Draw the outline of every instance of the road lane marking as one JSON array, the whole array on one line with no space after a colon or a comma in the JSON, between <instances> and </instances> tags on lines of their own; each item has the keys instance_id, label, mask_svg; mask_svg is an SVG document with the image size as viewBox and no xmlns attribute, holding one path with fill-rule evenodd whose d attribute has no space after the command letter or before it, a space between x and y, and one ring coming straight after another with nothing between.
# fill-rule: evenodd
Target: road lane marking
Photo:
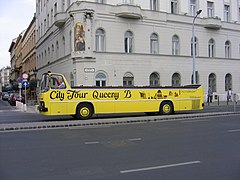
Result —
<instances>
[{"instance_id":1,"label":"road lane marking","mask_svg":"<svg viewBox=\"0 0 240 180\"><path fill-rule=\"evenodd\" d=\"M141 141L143 139L141 138L134 138L130 139L127 140L131 141Z\"/></svg>"},{"instance_id":2,"label":"road lane marking","mask_svg":"<svg viewBox=\"0 0 240 180\"><path fill-rule=\"evenodd\" d=\"M229 133L236 132L240 132L240 129L237 129L233 130L228 130Z\"/></svg>"},{"instance_id":3,"label":"road lane marking","mask_svg":"<svg viewBox=\"0 0 240 180\"><path fill-rule=\"evenodd\" d=\"M86 142L83 144L87 145L98 144L101 142L95 141L91 142Z\"/></svg>"},{"instance_id":4,"label":"road lane marking","mask_svg":"<svg viewBox=\"0 0 240 180\"><path fill-rule=\"evenodd\" d=\"M183 121L180 123L188 123L201 122L207 122L211 120L207 119L208 120L205 119L201 120L193 120Z\"/></svg>"},{"instance_id":5,"label":"road lane marking","mask_svg":"<svg viewBox=\"0 0 240 180\"><path fill-rule=\"evenodd\" d=\"M191 162L186 162L173 164L158 166L150 167L135 169L123 170L119 172L122 173L129 173L136 172L145 171L152 170L161 169L174 167L181 166L190 165L202 163L199 161L189 161Z\"/></svg>"}]
</instances>

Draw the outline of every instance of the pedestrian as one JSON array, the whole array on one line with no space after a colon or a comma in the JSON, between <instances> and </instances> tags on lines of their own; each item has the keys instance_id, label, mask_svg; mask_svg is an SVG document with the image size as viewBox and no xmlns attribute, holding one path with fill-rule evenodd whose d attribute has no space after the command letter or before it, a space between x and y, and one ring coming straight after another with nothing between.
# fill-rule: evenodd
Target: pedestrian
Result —
<instances>
[{"instance_id":1,"label":"pedestrian","mask_svg":"<svg viewBox=\"0 0 240 180\"><path fill-rule=\"evenodd\" d=\"M208 92L207 101L208 103L212 103L213 93L211 87L209 87Z\"/></svg>"},{"instance_id":2,"label":"pedestrian","mask_svg":"<svg viewBox=\"0 0 240 180\"><path fill-rule=\"evenodd\" d=\"M231 100L232 96L232 91L230 87L229 90L227 92L227 102L232 101L232 98Z\"/></svg>"}]
</instances>

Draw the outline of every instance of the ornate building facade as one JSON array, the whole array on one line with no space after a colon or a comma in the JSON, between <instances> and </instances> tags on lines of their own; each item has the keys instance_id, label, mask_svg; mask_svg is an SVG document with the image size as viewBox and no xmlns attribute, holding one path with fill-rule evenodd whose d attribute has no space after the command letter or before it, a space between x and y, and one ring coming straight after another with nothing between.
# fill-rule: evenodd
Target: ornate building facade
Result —
<instances>
[{"instance_id":1,"label":"ornate building facade","mask_svg":"<svg viewBox=\"0 0 240 180\"><path fill-rule=\"evenodd\" d=\"M69 0L37 0L36 7L36 65L38 72L37 77L41 79L41 74L48 71L59 72L64 74L72 86L80 85L101 86L166 86L170 85L177 86L191 84L193 80L193 48L196 59L196 79L198 83L203 85L206 93L210 86L215 95L219 95L221 101L226 99L226 92L229 88L240 95L240 0L225 0L221 1L207 0L191 0L187 1L171 0L90 0L81 1ZM199 9L203 10L197 18L196 14ZM193 26L195 35L193 39Z\"/></svg>"}]
</instances>

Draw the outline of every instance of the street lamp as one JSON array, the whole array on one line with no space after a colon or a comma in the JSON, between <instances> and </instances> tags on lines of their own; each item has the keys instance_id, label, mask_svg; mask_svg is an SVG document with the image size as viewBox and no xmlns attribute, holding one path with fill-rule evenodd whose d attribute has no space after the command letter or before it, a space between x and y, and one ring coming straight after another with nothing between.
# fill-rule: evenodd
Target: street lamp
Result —
<instances>
[{"instance_id":1,"label":"street lamp","mask_svg":"<svg viewBox=\"0 0 240 180\"><path fill-rule=\"evenodd\" d=\"M193 64L193 84L196 84L196 61L195 46L195 41L194 26L195 20L200 13L203 11L201 9L197 11L195 16L194 17L192 25L192 48Z\"/></svg>"}]
</instances>

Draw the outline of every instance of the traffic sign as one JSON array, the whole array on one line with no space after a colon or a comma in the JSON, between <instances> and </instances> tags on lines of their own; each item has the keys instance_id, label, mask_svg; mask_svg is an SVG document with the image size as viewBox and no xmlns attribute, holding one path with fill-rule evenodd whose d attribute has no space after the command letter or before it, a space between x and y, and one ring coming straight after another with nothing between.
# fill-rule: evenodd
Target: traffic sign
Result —
<instances>
[{"instance_id":1,"label":"traffic sign","mask_svg":"<svg viewBox=\"0 0 240 180\"><path fill-rule=\"evenodd\" d=\"M28 81L23 81L22 86L24 87L28 87L29 84Z\"/></svg>"},{"instance_id":2,"label":"traffic sign","mask_svg":"<svg viewBox=\"0 0 240 180\"><path fill-rule=\"evenodd\" d=\"M18 77L17 81L18 83L22 83L23 79L22 77Z\"/></svg>"},{"instance_id":3,"label":"traffic sign","mask_svg":"<svg viewBox=\"0 0 240 180\"><path fill-rule=\"evenodd\" d=\"M27 73L23 73L22 76L23 79L28 79L28 74Z\"/></svg>"}]
</instances>

